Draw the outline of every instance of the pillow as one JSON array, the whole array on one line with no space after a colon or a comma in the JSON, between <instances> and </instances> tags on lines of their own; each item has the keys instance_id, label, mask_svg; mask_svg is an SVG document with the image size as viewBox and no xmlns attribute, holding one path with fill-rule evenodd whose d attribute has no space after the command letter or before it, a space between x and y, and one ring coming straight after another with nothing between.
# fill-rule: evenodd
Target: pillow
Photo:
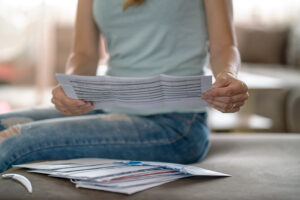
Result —
<instances>
[{"instance_id":1,"label":"pillow","mask_svg":"<svg viewBox=\"0 0 300 200\"><path fill-rule=\"evenodd\" d=\"M236 27L238 46L241 56L243 62L258 63L266 63L285 64L285 53L288 33L288 29L284 27L267 27L269 28L261 27L250 27L245 25L241 26L241 25Z\"/></svg>"}]
</instances>

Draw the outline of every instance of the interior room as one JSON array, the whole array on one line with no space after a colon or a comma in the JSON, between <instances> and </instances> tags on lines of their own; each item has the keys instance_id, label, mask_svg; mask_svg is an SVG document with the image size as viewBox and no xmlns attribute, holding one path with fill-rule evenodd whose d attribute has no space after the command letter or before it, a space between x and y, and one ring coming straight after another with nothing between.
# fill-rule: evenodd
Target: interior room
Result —
<instances>
[{"instance_id":1,"label":"interior room","mask_svg":"<svg viewBox=\"0 0 300 200\"><path fill-rule=\"evenodd\" d=\"M12 181L0 179L0 199L127 199L276 199L299 199L300 175L299 176L300 163L299 155L300 147L300 2L296 0L258 0L246 1L232 0L234 25L238 49L241 57L241 65L237 78L247 85L249 98L237 113L224 113L211 106L207 106L208 126L211 132L208 152L206 158L202 161L191 165L231 175L227 178L195 177L188 177L148 189L129 196L117 193L77 188L68 180L51 177L41 174L29 173L27 169L13 168L4 173L15 173L23 175L31 181L33 189L32 193L28 193L22 186ZM65 73L66 67L74 41L77 0L52 1L40 0L0 0L0 114L6 114L22 109L28 109L34 107L54 107L51 101L53 89L58 85L56 73ZM110 57L107 46L107 40L102 33L99 38L99 58L97 72L97 76L105 76L107 71ZM203 75L212 75L212 84L217 79L212 73L211 64L206 64Z\"/></svg>"}]
</instances>

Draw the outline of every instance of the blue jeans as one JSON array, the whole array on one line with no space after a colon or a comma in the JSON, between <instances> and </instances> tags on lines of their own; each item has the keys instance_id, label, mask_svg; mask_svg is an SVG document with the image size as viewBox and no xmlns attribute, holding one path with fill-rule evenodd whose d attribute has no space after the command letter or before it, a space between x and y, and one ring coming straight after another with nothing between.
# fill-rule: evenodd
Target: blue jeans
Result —
<instances>
[{"instance_id":1,"label":"blue jeans","mask_svg":"<svg viewBox=\"0 0 300 200\"><path fill-rule=\"evenodd\" d=\"M207 118L206 113L173 113L144 116L105 113L101 110L96 110L84 115L74 116L64 116L53 108L34 108L30 109L15 111L5 114L0 115L0 131L5 129L12 128L19 130L19 134L4 140L0 145L0 173L10 168L15 164L19 164L37 160L67 159L93 157L131 160L158 161L180 163L187 164L201 161L205 156L208 150L209 136L209 129L207 126Z\"/></svg>"}]
</instances>

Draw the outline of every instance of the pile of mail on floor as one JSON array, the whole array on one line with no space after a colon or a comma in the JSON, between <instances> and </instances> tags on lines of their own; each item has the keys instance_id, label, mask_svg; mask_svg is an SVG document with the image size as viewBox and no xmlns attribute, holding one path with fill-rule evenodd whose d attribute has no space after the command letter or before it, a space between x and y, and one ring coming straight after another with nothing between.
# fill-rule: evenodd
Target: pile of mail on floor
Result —
<instances>
[{"instance_id":1,"label":"pile of mail on floor","mask_svg":"<svg viewBox=\"0 0 300 200\"><path fill-rule=\"evenodd\" d=\"M138 161L115 160L105 159L74 159L70 160L52 161L29 164L16 165L15 167L21 167L30 169L30 172L45 174L55 177L70 179L78 187L130 194L137 192L156 186L182 178L193 176L230 176L230 175L208 170L193 166L170 163Z\"/></svg>"}]
</instances>

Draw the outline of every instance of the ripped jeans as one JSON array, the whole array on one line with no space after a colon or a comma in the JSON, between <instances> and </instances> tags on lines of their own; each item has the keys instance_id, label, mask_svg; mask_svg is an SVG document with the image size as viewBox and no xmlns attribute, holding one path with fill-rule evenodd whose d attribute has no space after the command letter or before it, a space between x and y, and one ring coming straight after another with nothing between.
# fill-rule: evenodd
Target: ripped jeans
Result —
<instances>
[{"instance_id":1,"label":"ripped jeans","mask_svg":"<svg viewBox=\"0 0 300 200\"><path fill-rule=\"evenodd\" d=\"M74 116L65 116L61 114L53 108L33 108L31 109L14 111L9 113L0 115L0 131L13 132L15 135L3 140L0 144L0 173L12 167L12 165L24 163L37 160L45 160L83 158L90 157L120 159L129 160L158 161L180 163L187 164L201 161L205 156L208 150L209 138L209 129L207 126L207 117L206 113L172 113L143 116L105 113L101 110L96 110L84 115Z\"/></svg>"}]
</instances>

